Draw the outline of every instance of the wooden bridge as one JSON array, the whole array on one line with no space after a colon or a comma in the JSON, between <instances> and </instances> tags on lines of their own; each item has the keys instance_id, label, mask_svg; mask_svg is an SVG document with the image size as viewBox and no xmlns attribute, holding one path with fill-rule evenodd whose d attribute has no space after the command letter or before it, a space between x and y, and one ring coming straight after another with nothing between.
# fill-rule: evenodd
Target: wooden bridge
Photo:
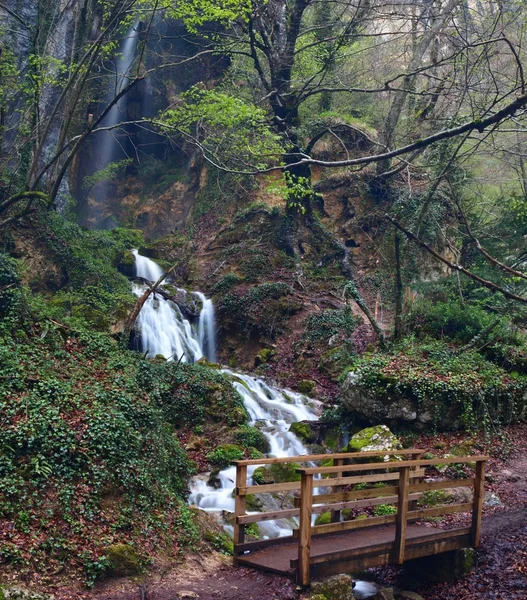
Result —
<instances>
[{"instance_id":1,"label":"wooden bridge","mask_svg":"<svg viewBox=\"0 0 527 600\"><path fill-rule=\"evenodd\" d=\"M401 565L404 561L457 549L479 546L486 456L422 459L423 449L407 449L395 451L326 454L236 461L234 564L294 576L299 585L308 586L312 576L359 571L366 568L390 564ZM300 481L247 486L248 466L287 463L327 463L329 458L334 466L313 466L294 469L300 476ZM298 526L290 536L256 541L245 541L245 527L250 524L286 518L299 518ZM424 493L469 486L474 490L470 502L418 508L418 501ZM289 504L295 507L269 512L246 514L247 495L265 493L292 495ZM473 478L431 480L423 481L426 466L468 464L476 471ZM422 521L457 512L472 512L471 526L442 529ZM312 526L312 514L331 513L330 523ZM371 515L371 507L384 505L382 511L390 512L385 505L395 505L394 514ZM360 510L361 514L352 520L342 520L343 509ZM385 461L390 455L397 460ZM321 494L313 493L323 487Z\"/></svg>"}]
</instances>

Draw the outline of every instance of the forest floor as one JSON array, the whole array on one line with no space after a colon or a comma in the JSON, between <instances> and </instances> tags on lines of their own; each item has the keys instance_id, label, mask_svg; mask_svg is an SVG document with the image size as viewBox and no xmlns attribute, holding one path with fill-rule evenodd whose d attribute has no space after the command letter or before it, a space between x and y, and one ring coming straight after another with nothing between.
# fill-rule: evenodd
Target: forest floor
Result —
<instances>
[{"instance_id":1,"label":"forest floor","mask_svg":"<svg viewBox=\"0 0 527 600\"><path fill-rule=\"evenodd\" d=\"M500 436L504 447L496 448L496 439L488 443L493 452L488 464L486 490L494 495L494 507L492 500L484 509L483 534L476 567L461 581L437 584L415 589L426 600L525 600L527 596L527 424L507 428ZM105 580L89 591L64 587L53 590L58 600L287 600L299 597L294 584L286 578L242 568L232 568L230 558L217 554L190 557L178 567L164 568L158 565L144 580L116 579ZM464 441L463 434L421 437L416 442L415 447L434 449L439 444L444 446L440 452L447 453L450 446ZM395 567L371 570L372 579L382 585L398 585L400 572ZM465 514L455 524L470 517ZM455 523L451 520L443 524L447 526Z\"/></svg>"}]
</instances>

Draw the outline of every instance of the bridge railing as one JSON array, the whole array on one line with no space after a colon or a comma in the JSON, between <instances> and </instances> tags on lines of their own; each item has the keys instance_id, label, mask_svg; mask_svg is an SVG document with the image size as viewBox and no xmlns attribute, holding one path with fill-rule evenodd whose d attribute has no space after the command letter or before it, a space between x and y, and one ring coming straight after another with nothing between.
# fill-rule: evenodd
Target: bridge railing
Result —
<instances>
[{"instance_id":1,"label":"bridge railing","mask_svg":"<svg viewBox=\"0 0 527 600\"><path fill-rule=\"evenodd\" d=\"M299 506L299 528L293 533L298 539L298 559L291 563L297 570L297 582L301 585L309 585L310 567L314 563L310 555L311 536L335 533L383 525L395 524L395 538L391 562L401 565L405 559L407 522L460 512L472 511L472 522L469 530L472 547L478 547L480 542L481 519L484 491L484 472L487 456L471 456L450 458L422 459L393 462L301 468L296 471L301 474ZM317 512L331 510L335 511L347 508L360 508L381 504L397 504L397 512L392 514L312 526L312 515ZM425 492L469 486L474 488L472 501L418 509L414 504ZM475 476L471 478L424 482L416 481L416 473L421 473L423 468L436 465L468 464L475 464ZM322 480L316 478L335 474L341 484L350 485L374 481L385 481L388 475L395 475L396 485L378 488L314 495L313 490ZM368 475L353 475L342 477L343 473L359 473L365 471ZM438 531L437 540L444 538L445 532ZM329 561L330 556L322 556L319 560Z\"/></svg>"},{"instance_id":2,"label":"bridge railing","mask_svg":"<svg viewBox=\"0 0 527 600\"><path fill-rule=\"evenodd\" d=\"M423 450L417 449L360 453L343 453L236 461L235 515L234 520L234 561L246 552L293 541L298 544L298 558L291 561L291 567L296 569L298 584L309 585L310 566L332 560L331 556L310 556L311 538L315 536L395 524L395 538L390 562L401 564L405 561L407 524L415 521L458 512L472 512L471 526L458 531L463 533L473 547L479 546L486 456L422 459ZM333 460L333 466L313 466L295 469L301 480L259 485L247 485L248 466L328 461ZM283 519L299 518L299 524L289 537L245 542L245 527L252 523ZM473 487L472 501L418 509L417 502L426 492L456 488ZM293 508L247 514L247 495L266 493L284 493L293 495ZM449 466L455 464L469 464L475 471L474 477L422 482L426 467L437 465ZM397 505L396 513L373 516L362 514L360 519L341 521L341 512L345 509L367 509L381 504ZM430 544L448 538L449 531L438 530L428 536ZM312 525L313 515L330 512L330 523ZM376 462L363 462L386 456L395 456L396 460ZM314 494L315 489L326 488L319 494ZM357 489L358 484L364 485L366 489ZM337 550L334 559L341 558ZM377 483L383 487L370 487Z\"/></svg>"},{"instance_id":3,"label":"bridge railing","mask_svg":"<svg viewBox=\"0 0 527 600\"><path fill-rule=\"evenodd\" d=\"M235 461L236 469L234 527L234 559L245 552L285 542L284 538L278 538L245 542L245 529L248 524L300 517L300 507L251 514L247 514L247 496L270 493L284 493L297 496L301 489L301 480L259 485L247 485L248 467L292 463L313 463L332 460L335 467L341 467L331 474L331 480L314 478L313 488L330 488L333 493L339 493L345 486L362 482L396 481L399 477L397 473L372 474L359 477L344 477L343 473L349 468L344 463L351 461L365 461L388 456L405 457L413 461L423 454L424 450L413 448L393 451L349 452L307 455L277 458L264 458ZM322 505L311 508L313 513L318 514L331 510L331 519L333 523L339 522L341 514L339 506L331 507ZM411 468L411 481L416 482L424 475L424 471L416 466Z\"/></svg>"}]
</instances>

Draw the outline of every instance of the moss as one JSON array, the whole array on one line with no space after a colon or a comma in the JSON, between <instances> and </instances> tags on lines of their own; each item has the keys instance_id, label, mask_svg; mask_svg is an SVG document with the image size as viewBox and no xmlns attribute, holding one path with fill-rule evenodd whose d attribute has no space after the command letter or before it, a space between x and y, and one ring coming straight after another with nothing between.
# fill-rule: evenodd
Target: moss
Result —
<instances>
[{"instance_id":1,"label":"moss","mask_svg":"<svg viewBox=\"0 0 527 600\"><path fill-rule=\"evenodd\" d=\"M274 480L269 468L263 467L264 466L256 468L254 472L252 477L253 481L256 485L261 485L270 484L274 482Z\"/></svg>"},{"instance_id":2,"label":"moss","mask_svg":"<svg viewBox=\"0 0 527 600\"><path fill-rule=\"evenodd\" d=\"M212 545L214 549L225 554L233 556L234 552L234 545L233 541L227 534L220 532L207 532L202 535L204 540Z\"/></svg>"},{"instance_id":3,"label":"moss","mask_svg":"<svg viewBox=\"0 0 527 600\"><path fill-rule=\"evenodd\" d=\"M129 250L127 250L122 253L118 266L119 271L124 275L131 278L136 275L136 260L134 254Z\"/></svg>"},{"instance_id":4,"label":"moss","mask_svg":"<svg viewBox=\"0 0 527 600\"><path fill-rule=\"evenodd\" d=\"M270 451L270 447L269 442L264 434L260 429L247 425L243 425L234 432L234 441L242 447L247 448L253 447L262 453L266 453Z\"/></svg>"},{"instance_id":5,"label":"moss","mask_svg":"<svg viewBox=\"0 0 527 600\"><path fill-rule=\"evenodd\" d=\"M138 555L134 548L127 544L115 544L107 547L105 554L108 561L108 573L112 575L119 576L135 575L139 573L141 569Z\"/></svg>"},{"instance_id":6,"label":"moss","mask_svg":"<svg viewBox=\"0 0 527 600\"><path fill-rule=\"evenodd\" d=\"M305 443L314 443L317 438L317 434L311 427L308 422L295 422L290 425L289 431Z\"/></svg>"},{"instance_id":7,"label":"moss","mask_svg":"<svg viewBox=\"0 0 527 600\"><path fill-rule=\"evenodd\" d=\"M313 393L315 389L315 382L311 380L303 380L299 382L298 387L298 391L303 394L309 395L313 394Z\"/></svg>"},{"instance_id":8,"label":"moss","mask_svg":"<svg viewBox=\"0 0 527 600\"><path fill-rule=\"evenodd\" d=\"M255 367L268 363L275 354L275 350L268 348L264 348L256 355L254 361Z\"/></svg>"},{"instance_id":9,"label":"moss","mask_svg":"<svg viewBox=\"0 0 527 600\"><path fill-rule=\"evenodd\" d=\"M331 523L331 512L327 511L329 512L325 512L318 515L317 516L315 520L315 525L325 525Z\"/></svg>"},{"instance_id":10,"label":"moss","mask_svg":"<svg viewBox=\"0 0 527 600\"><path fill-rule=\"evenodd\" d=\"M270 471L274 481L278 483L297 481L300 481L301 475L295 471L300 467L299 463L292 462L290 463L282 463L274 464L270 466Z\"/></svg>"},{"instance_id":11,"label":"moss","mask_svg":"<svg viewBox=\"0 0 527 600\"><path fill-rule=\"evenodd\" d=\"M386 426L382 425L366 428L353 435L347 447L347 451L352 452L387 450L394 450L402 447L400 442L391 432Z\"/></svg>"},{"instance_id":12,"label":"moss","mask_svg":"<svg viewBox=\"0 0 527 600\"><path fill-rule=\"evenodd\" d=\"M248 494L246 497L246 507L248 511L253 511L258 512L262 510L263 506L261 499L259 499L257 495L253 494Z\"/></svg>"},{"instance_id":13,"label":"moss","mask_svg":"<svg viewBox=\"0 0 527 600\"><path fill-rule=\"evenodd\" d=\"M324 445L334 451L338 451L340 448L340 427L333 427L329 428L325 431L324 438Z\"/></svg>"},{"instance_id":14,"label":"moss","mask_svg":"<svg viewBox=\"0 0 527 600\"><path fill-rule=\"evenodd\" d=\"M215 467L221 470L231 465L233 461L244 459L244 454L243 449L234 444L224 444L219 446L213 451L207 454L207 459L213 467Z\"/></svg>"}]
</instances>

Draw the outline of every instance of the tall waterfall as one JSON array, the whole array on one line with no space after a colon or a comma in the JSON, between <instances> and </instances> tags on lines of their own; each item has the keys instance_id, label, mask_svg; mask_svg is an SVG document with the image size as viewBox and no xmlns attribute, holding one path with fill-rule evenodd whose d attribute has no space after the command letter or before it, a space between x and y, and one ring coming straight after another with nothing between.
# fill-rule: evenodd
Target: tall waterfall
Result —
<instances>
[{"instance_id":1,"label":"tall waterfall","mask_svg":"<svg viewBox=\"0 0 527 600\"><path fill-rule=\"evenodd\" d=\"M96 134L96 153L97 169L103 169L125 155L123 143L119 138L117 126L126 119L127 107L126 95L116 102L98 126L104 128L111 128L107 131L101 131ZM116 96L122 92L132 77L132 69L135 59L139 34L138 22L127 31L127 33L122 42L120 53L113 66L115 70L109 78L108 90L106 98L106 103L112 102ZM106 180L99 183L96 188L98 196L103 200L108 199L110 181Z\"/></svg>"}]
</instances>

